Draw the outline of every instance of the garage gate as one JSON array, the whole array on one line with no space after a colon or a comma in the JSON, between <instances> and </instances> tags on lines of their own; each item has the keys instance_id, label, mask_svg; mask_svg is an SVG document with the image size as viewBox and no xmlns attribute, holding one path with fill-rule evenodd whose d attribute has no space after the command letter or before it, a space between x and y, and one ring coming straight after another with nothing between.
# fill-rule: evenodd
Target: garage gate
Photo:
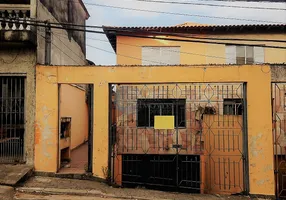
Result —
<instances>
[{"instance_id":1,"label":"garage gate","mask_svg":"<svg viewBox=\"0 0 286 200\"><path fill-rule=\"evenodd\" d=\"M247 138L246 119L247 115L246 108L246 85L242 83L174 83L172 84L113 84L110 90L110 104L109 177L112 182L122 186L131 187L141 186L153 188L200 193L243 193L248 191Z\"/></svg>"}]
</instances>

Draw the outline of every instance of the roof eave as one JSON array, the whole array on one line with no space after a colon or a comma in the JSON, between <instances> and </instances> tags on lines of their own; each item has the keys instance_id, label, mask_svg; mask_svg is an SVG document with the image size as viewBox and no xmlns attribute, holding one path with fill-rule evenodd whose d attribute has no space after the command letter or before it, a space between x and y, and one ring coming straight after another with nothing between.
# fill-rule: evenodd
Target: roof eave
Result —
<instances>
[{"instance_id":1,"label":"roof eave","mask_svg":"<svg viewBox=\"0 0 286 200\"><path fill-rule=\"evenodd\" d=\"M116 53L116 30L114 33L110 33L110 31L113 31L107 27L103 26L103 30L107 38L108 38L109 42L111 45L115 53Z\"/></svg>"}]
</instances>

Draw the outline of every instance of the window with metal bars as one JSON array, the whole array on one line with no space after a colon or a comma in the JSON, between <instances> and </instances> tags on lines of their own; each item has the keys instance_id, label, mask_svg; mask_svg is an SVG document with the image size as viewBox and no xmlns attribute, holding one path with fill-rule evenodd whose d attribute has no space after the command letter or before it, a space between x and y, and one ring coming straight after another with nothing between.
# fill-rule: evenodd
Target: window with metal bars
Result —
<instances>
[{"instance_id":1,"label":"window with metal bars","mask_svg":"<svg viewBox=\"0 0 286 200\"><path fill-rule=\"evenodd\" d=\"M242 115L243 112L242 99L224 99L223 106L223 114L226 115Z\"/></svg>"},{"instance_id":2,"label":"window with metal bars","mask_svg":"<svg viewBox=\"0 0 286 200\"><path fill-rule=\"evenodd\" d=\"M174 127L180 128L184 128L186 125L186 117L185 113L186 107L186 100L184 99L138 99L137 102L137 127L147 127L151 128L154 127L154 117L157 116L174 116Z\"/></svg>"}]
</instances>

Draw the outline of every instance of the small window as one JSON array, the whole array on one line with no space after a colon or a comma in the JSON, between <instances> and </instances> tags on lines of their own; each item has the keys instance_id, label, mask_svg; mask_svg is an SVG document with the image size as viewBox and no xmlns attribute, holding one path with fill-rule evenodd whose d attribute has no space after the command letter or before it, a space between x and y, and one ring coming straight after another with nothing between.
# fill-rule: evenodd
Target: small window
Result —
<instances>
[{"instance_id":1,"label":"small window","mask_svg":"<svg viewBox=\"0 0 286 200\"><path fill-rule=\"evenodd\" d=\"M224 99L223 106L223 114L226 115L242 115L243 112L242 99Z\"/></svg>"},{"instance_id":2,"label":"small window","mask_svg":"<svg viewBox=\"0 0 286 200\"><path fill-rule=\"evenodd\" d=\"M253 64L254 62L254 50L252 46L237 46L236 49L236 64Z\"/></svg>"},{"instance_id":3,"label":"small window","mask_svg":"<svg viewBox=\"0 0 286 200\"><path fill-rule=\"evenodd\" d=\"M226 45L226 63L229 64L241 64L241 65L245 64L264 63L264 51L263 47L244 46Z\"/></svg>"},{"instance_id":4,"label":"small window","mask_svg":"<svg viewBox=\"0 0 286 200\"><path fill-rule=\"evenodd\" d=\"M186 124L185 119L185 99L138 99L137 102L137 126L140 127L154 127L154 116L158 116L170 115L174 116L175 120L174 125L176 127L185 127Z\"/></svg>"}]
</instances>

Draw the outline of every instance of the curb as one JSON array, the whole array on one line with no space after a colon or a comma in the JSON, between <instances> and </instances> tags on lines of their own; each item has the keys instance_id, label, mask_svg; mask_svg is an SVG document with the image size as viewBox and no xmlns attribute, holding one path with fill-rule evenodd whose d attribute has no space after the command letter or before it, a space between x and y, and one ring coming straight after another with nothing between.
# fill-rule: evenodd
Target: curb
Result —
<instances>
[{"instance_id":1,"label":"curb","mask_svg":"<svg viewBox=\"0 0 286 200\"><path fill-rule=\"evenodd\" d=\"M123 199L127 199L146 200L155 200L153 199L140 197L130 196L116 196L112 194L110 194L104 193L98 190L84 190L70 189L50 188L46 188L26 187L18 187L20 188L16 188L16 191L23 193L33 193L51 195L67 195L86 196L93 196L105 198Z\"/></svg>"}]
</instances>

